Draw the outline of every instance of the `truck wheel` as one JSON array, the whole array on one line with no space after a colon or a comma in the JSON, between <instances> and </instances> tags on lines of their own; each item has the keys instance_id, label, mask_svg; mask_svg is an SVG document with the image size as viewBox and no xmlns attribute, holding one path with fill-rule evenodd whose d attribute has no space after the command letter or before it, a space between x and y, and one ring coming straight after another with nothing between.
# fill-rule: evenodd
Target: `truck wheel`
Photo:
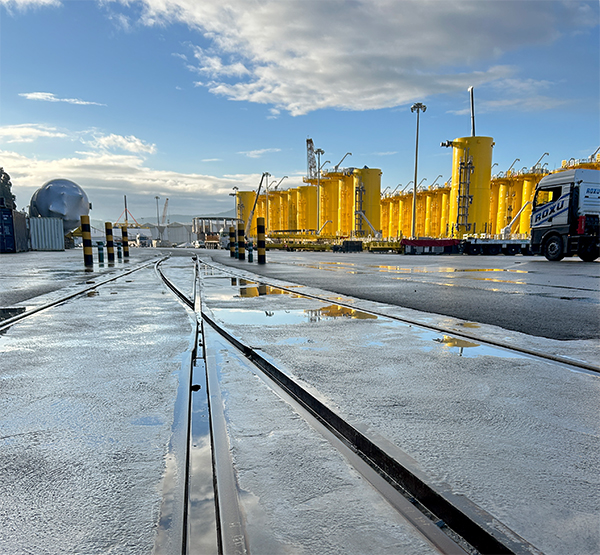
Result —
<instances>
[{"instance_id":1,"label":"truck wheel","mask_svg":"<svg viewBox=\"0 0 600 555\"><path fill-rule=\"evenodd\" d=\"M503 253L508 256L513 256L519 253L520 251L520 246L516 245L508 245Z\"/></svg>"},{"instance_id":2,"label":"truck wheel","mask_svg":"<svg viewBox=\"0 0 600 555\"><path fill-rule=\"evenodd\" d=\"M564 258L563 249L563 241L561 237L556 235L549 238L545 243L543 249L544 256L550 261L559 261Z\"/></svg>"},{"instance_id":3,"label":"truck wheel","mask_svg":"<svg viewBox=\"0 0 600 555\"><path fill-rule=\"evenodd\" d=\"M589 244L579 248L577 254L583 261L587 262L591 262L597 259L600 255L600 248L593 244Z\"/></svg>"},{"instance_id":4,"label":"truck wheel","mask_svg":"<svg viewBox=\"0 0 600 555\"><path fill-rule=\"evenodd\" d=\"M492 256L494 256L500 254L501 250L501 246L496 244L494 244L486 246L485 250L485 254Z\"/></svg>"}]
</instances>

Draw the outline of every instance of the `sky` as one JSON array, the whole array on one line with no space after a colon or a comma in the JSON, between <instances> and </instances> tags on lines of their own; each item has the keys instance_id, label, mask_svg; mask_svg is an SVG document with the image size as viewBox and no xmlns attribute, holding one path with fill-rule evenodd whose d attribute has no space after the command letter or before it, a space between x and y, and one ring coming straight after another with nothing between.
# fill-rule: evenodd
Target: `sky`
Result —
<instances>
[{"instance_id":1,"label":"sky","mask_svg":"<svg viewBox=\"0 0 600 555\"><path fill-rule=\"evenodd\" d=\"M254 190L266 171L273 185L284 177L280 188L300 186L307 171L306 138L326 153L320 158L325 170L334 166L349 152L341 166L382 169L382 190L406 186L414 178L416 117L410 108L416 101L427 105L419 117L418 180L425 186L451 179L452 152L439 143L472 134L468 87L474 87L476 135L494 137L493 173L513 168L532 167L540 158L549 170L560 167L562 160L588 158L600 145L600 5L597 1L523 0L0 0L0 166L10 175L18 209L26 208L34 191L53 178L67 178L82 186L92 204L91 217L115 222L123 212L124 195L133 218L155 217L169 198L169 214L206 215L233 209L233 189Z\"/></svg>"}]
</instances>

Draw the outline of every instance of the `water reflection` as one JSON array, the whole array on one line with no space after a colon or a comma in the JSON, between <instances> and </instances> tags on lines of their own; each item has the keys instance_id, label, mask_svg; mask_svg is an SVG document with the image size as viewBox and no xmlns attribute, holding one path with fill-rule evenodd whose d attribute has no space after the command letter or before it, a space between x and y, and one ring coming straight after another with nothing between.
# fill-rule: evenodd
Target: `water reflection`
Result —
<instances>
[{"instance_id":1,"label":"water reflection","mask_svg":"<svg viewBox=\"0 0 600 555\"><path fill-rule=\"evenodd\" d=\"M343 306L337 305L330 305L322 308L304 311L310 322L340 318L361 319L377 319L377 316L369 313Z\"/></svg>"}]
</instances>

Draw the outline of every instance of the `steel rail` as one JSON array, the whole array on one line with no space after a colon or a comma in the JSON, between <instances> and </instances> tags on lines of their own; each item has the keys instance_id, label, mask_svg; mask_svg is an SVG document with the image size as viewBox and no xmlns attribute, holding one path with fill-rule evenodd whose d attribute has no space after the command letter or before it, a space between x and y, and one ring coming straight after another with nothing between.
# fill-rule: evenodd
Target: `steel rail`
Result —
<instances>
[{"instance_id":1,"label":"steel rail","mask_svg":"<svg viewBox=\"0 0 600 555\"><path fill-rule=\"evenodd\" d=\"M363 308L359 306L336 301L336 305L374 315L379 317L386 318L420 328L445 334L450 334L459 338L478 342L484 345L491 346L537 358L593 372L600 373L600 367L584 361L574 360L563 356L545 353L524 347L508 344L492 339L483 339L475 334L425 323L408 318L392 315L386 313ZM331 302L331 300L321 296L304 292L300 293L295 289L276 284L258 275L254 278L243 277L235 271L223 266L202 261L203 264L227 274L274 287L293 294L325 302ZM359 297L355 297L360 300L364 300Z\"/></svg>"},{"instance_id":2,"label":"steel rail","mask_svg":"<svg viewBox=\"0 0 600 555\"><path fill-rule=\"evenodd\" d=\"M69 294L59 299L25 311L13 317L7 319L0 322L0 331L1 331L11 326L18 321L44 310L48 309L88 292L106 284L111 282L147 267L155 263L155 261L150 261L120 274L85 288ZM160 262L165 260L169 257L164 257Z\"/></svg>"},{"instance_id":3,"label":"steel rail","mask_svg":"<svg viewBox=\"0 0 600 555\"><path fill-rule=\"evenodd\" d=\"M213 465L213 479L215 500L218 552L224 555L246 555L249 551L244 522L239 504L237 484L233 470L232 462L216 367L215 356L207 351L201 309L200 289L197 284L198 270L195 262L193 290L194 299L190 299L165 276L160 267L161 261L155 267L157 272L167 287L176 295L178 299L196 314L196 348L199 344L199 336L203 351L203 358L206 370L206 387L208 402ZM182 555L189 552L190 540L187 536L189 529L189 518L187 513L189 508L190 471L189 464L190 455L189 450L191 431L191 392L193 376L191 371L188 406L188 420L185 487L184 530L182 545ZM199 356L196 350L192 356L193 361Z\"/></svg>"}]
</instances>

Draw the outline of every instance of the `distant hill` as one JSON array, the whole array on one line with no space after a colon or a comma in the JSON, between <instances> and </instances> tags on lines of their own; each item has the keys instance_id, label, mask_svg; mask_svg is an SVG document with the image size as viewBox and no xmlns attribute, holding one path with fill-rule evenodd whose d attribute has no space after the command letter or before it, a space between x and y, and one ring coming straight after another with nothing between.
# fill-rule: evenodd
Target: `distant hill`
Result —
<instances>
[{"instance_id":1,"label":"distant hill","mask_svg":"<svg viewBox=\"0 0 600 555\"><path fill-rule=\"evenodd\" d=\"M172 223L176 222L183 223L192 223L193 218L197 217L202 218L231 218L235 217L235 213L234 209L232 209L221 213L213 214L196 214L192 215L172 214L168 214L168 221ZM147 223L156 224L157 222L156 217L144 217L137 219L138 223L143 224Z\"/></svg>"}]
</instances>

